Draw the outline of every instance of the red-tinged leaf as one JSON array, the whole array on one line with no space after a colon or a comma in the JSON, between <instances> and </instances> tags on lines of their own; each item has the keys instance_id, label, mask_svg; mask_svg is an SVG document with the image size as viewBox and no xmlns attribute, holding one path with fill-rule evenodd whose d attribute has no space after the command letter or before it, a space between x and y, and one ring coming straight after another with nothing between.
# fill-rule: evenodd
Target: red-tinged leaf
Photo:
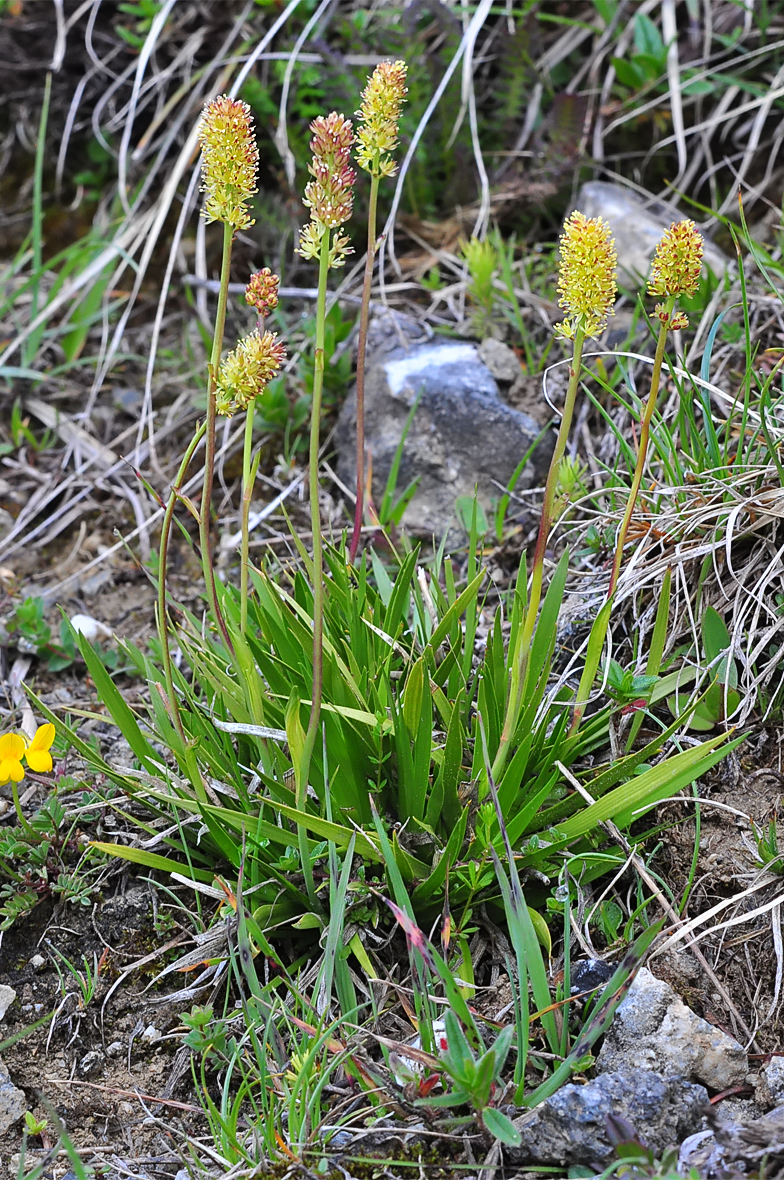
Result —
<instances>
[{"instance_id":1,"label":"red-tinged leaf","mask_svg":"<svg viewBox=\"0 0 784 1180\"><path fill-rule=\"evenodd\" d=\"M440 1081L440 1075L434 1074L427 1078L420 1080L418 1090L418 1098L427 1098L431 1092Z\"/></svg>"},{"instance_id":2,"label":"red-tinged leaf","mask_svg":"<svg viewBox=\"0 0 784 1180\"><path fill-rule=\"evenodd\" d=\"M420 953L424 961L431 970L435 970L435 963L432 957L428 940L422 931L404 911L389 899L385 899L396 920L405 933L409 946Z\"/></svg>"}]
</instances>

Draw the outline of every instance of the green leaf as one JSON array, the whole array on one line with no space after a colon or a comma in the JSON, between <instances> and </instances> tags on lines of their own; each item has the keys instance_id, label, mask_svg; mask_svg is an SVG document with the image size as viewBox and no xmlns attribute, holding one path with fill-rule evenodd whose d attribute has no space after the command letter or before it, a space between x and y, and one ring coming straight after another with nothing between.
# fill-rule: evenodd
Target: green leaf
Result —
<instances>
[{"instance_id":1,"label":"green leaf","mask_svg":"<svg viewBox=\"0 0 784 1180\"><path fill-rule=\"evenodd\" d=\"M425 670L423 657L420 657L410 669L403 695L403 717L406 728L412 740L416 737L419 726L422 709Z\"/></svg>"},{"instance_id":2,"label":"green leaf","mask_svg":"<svg viewBox=\"0 0 784 1180\"><path fill-rule=\"evenodd\" d=\"M215 875L213 871L198 869L191 865L141 849L129 846L97 841L91 841L90 846L108 854L151 869L171 873L185 873L197 880L208 883L212 882Z\"/></svg>"},{"instance_id":3,"label":"green leaf","mask_svg":"<svg viewBox=\"0 0 784 1180\"><path fill-rule=\"evenodd\" d=\"M292 807L271 798L266 798L265 804L272 807L296 823L301 825L321 838L332 842L343 851L350 846L352 837L356 836L356 850L358 854L376 863L383 862L382 854L365 834ZM249 836L255 824L246 819L245 822L249 829ZM221 809L209 809L214 813Z\"/></svg>"},{"instance_id":4,"label":"green leaf","mask_svg":"<svg viewBox=\"0 0 784 1180\"><path fill-rule=\"evenodd\" d=\"M433 632L425 648L425 652L429 651L436 652L450 630L453 623L458 620L478 593L480 586L486 575L486 570L481 570L445 613L442 619Z\"/></svg>"},{"instance_id":5,"label":"green leaf","mask_svg":"<svg viewBox=\"0 0 784 1180\"><path fill-rule=\"evenodd\" d=\"M159 758L141 731L134 715L109 675L99 657L85 636L70 629L95 685L99 698L107 708L112 720L118 727L134 754L145 769L150 773L160 773L163 768Z\"/></svg>"},{"instance_id":6,"label":"green leaf","mask_svg":"<svg viewBox=\"0 0 784 1180\"><path fill-rule=\"evenodd\" d=\"M488 532L489 526L484 509L475 496L464 495L456 498L455 503L455 513L461 525L467 533L471 532L473 526L478 536L483 537ZM475 527L473 524L474 512L476 512Z\"/></svg>"},{"instance_id":7,"label":"green leaf","mask_svg":"<svg viewBox=\"0 0 784 1180\"><path fill-rule=\"evenodd\" d=\"M665 64L667 50L657 26L645 13L637 13L634 19L634 38L637 55L647 55Z\"/></svg>"},{"instance_id":8,"label":"green leaf","mask_svg":"<svg viewBox=\"0 0 784 1180\"><path fill-rule=\"evenodd\" d=\"M546 921L540 913L529 906L528 911L537 938L540 944L545 949L549 959L552 954L552 939L550 931Z\"/></svg>"},{"instance_id":9,"label":"green leaf","mask_svg":"<svg viewBox=\"0 0 784 1180\"><path fill-rule=\"evenodd\" d=\"M522 1142L522 1137L510 1118L502 1112L493 1107L487 1107L481 1113L481 1120L486 1130L504 1145L512 1147L519 1147Z\"/></svg>"},{"instance_id":10,"label":"green leaf","mask_svg":"<svg viewBox=\"0 0 784 1180\"><path fill-rule=\"evenodd\" d=\"M571 840L593 831L600 822L613 819L621 828L638 817L640 812L664 798L675 794L715 765L740 743L741 739L730 741L725 733L715 738L670 757L607 794L585 809L557 826L555 830Z\"/></svg>"},{"instance_id":11,"label":"green leaf","mask_svg":"<svg viewBox=\"0 0 784 1180\"><path fill-rule=\"evenodd\" d=\"M702 634L706 658L710 665L725 651L731 646L731 639L725 623L714 607L708 606L705 610L702 622Z\"/></svg>"}]
</instances>

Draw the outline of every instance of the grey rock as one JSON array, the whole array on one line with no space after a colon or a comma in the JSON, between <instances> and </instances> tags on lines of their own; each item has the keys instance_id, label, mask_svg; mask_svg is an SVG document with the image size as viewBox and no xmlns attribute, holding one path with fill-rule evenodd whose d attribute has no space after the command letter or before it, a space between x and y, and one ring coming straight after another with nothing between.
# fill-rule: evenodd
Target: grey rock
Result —
<instances>
[{"instance_id":1,"label":"grey rock","mask_svg":"<svg viewBox=\"0 0 784 1180\"><path fill-rule=\"evenodd\" d=\"M651 198L646 199L626 187L603 181L592 181L583 185L579 192L575 207L589 217L601 216L609 225L615 239L618 261L619 281L636 289L641 279L645 277L656 246L663 232L672 222L685 219L680 213ZM720 278L728 268L729 260L718 247L705 239L704 264Z\"/></svg>"},{"instance_id":2,"label":"grey rock","mask_svg":"<svg viewBox=\"0 0 784 1180\"><path fill-rule=\"evenodd\" d=\"M697 1129L708 1106L708 1097L705 1088L677 1078L665 1078L651 1071L631 1070L603 1074L583 1085L569 1084L534 1109L513 1121L523 1140L519 1148L505 1148L506 1159L513 1164L603 1165L613 1157L614 1150L607 1135L606 1119L609 1114L619 1115L630 1122L639 1136L659 1155L673 1143L680 1142Z\"/></svg>"},{"instance_id":3,"label":"grey rock","mask_svg":"<svg viewBox=\"0 0 784 1180\"><path fill-rule=\"evenodd\" d=\"M384 321L370 334L377 347L368 353L365 384L365 427L367 451L372 461L374 502L379 506L411 406L420 399L405 441L396 489L398 495L418 476L418 486L403 519L408 528L440 539L455 521L454 508L457 497L472 496L476 484L480 503L488 514L540 429L532 418L503 402L495 379L473 343L440 339L423 342L401 340L398 331L412 327L397 321L393 329ZM343 406L337 426L338 474L349 489L355 486L356 396L354 391ZM540 480L549 462L551 446L541 443L518 484L522 488Z\"/></svg>"},{"instance_id":4,"label":"grey rock","mask_svg":"<svg viewBox=\"0 0 784 1180\"><path fill-rule=\"evenodd\" d=\"M764 1077L771 1099L777 1105L784 1103L784 1057L774 1056L763 1068L761 1072Z\"/></svg>"},{"instance_id":5,"label":"grey rock","mask_svg":"<svg viewBox=\"0 0 784 1180\"><path fill-rule=\"evenodd\" d=\"M748 1058L738 1042L691 1011L665 982L656 978L646 969L641 969L623 1002L619 1006L597 1060L597 1071L601 1073L634 1068L653 1070L669 1077L686 1077L700 1082L713 1090L722 1091L744 1082L748 1069Z\"/></svg>"},{"instance_id":6,"label":"grey rock","mask_svg":"<svg viewBox=\"0 0 784 1180\"><path fill-rule=\"evenodd\" d=\"M691 1136L681 1144L678 1161L678 1171L685 1176L693 1168L703 1180L732 1180L752 1174L778 1177L782 1175L781 1166L784 1161L784 1105L778 1107L765 1116L748 1118L744 1111L734 1110L727 1113L724 1101L719 1109L719 1117L710 1117L711 1128Z\"/></svg>"},{"instance_id":7,"label":"grey rock","mask_svg":"<svg viewBox=\"0 0 784 1180\"><path fill-rule=\"evenodd\" d=\"M520 378L522 370L519 359L511 347L494 337L486 337L478 347L478 354L496 381L514 383Z\"/></svg>"},{"instance_id":8,"label":"grey rock","mask_svg":"<svg viewBox=\"0 0 784 1180\"><path fill-rule=\"evenodd\" d=\"M87 1052L80 1060L78 1064L79 1072L84 1076L90 1076L97 1075L102 1069L104 1062L104 1054L99 1050L93 1050Z\"/></svg>"},{"instance_id":9,"label":"grey rock","mask_svg":"<svg viewBox=\"0 0 784 1180\"><path fill-rule=\"evenodd\" d=\"M22 1117L27 1109L27 1101L24 1093L12 1084L9 1073L3 1062L0 1060L0 1135L4 1134L18 1119Z\"/></svg>"},{"instance_id":10,"label":"grey rock","mask_svg":"<svg viewBox=\"0 0 784 1180\"><path fill-rule=\"evenodd\" d=\"M680 1146L678 1158L678 1171L685 1176L691 1169L695 1169L700 1177L704 1177L708 1180L713 1180L719 1168L723 1166L725 1153L723 1147L717 1142L715 1134L712 1130L706 1129L687 1137Z\"/></svg>"},{"instance_id":11,"label":"grey rock","mask_svg":"<svg viewBox=\"0 0 784 1180\"><path fill-rule=\"evenodd\" d=\"M16 998L16 993L14 989L4 984L0 986L0 1020L4 1017L6 1012Z\"/></svg>"}]
</instances>

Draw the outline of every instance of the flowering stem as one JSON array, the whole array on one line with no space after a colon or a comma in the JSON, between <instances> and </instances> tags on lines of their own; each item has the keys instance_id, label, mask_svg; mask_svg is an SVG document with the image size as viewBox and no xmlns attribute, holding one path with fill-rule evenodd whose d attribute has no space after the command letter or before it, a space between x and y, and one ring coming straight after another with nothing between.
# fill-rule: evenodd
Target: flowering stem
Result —
<instances>
[{"instance_id":1,"label":"flowering stem","mask_svg":"<svg viewBox=\"0 0 784 1180\"><path fill-rule=\"evenodd\" d=\"M174 512L189 464L206 431L206 421L199 425L183 457L171 488L162 523L159 550L158 575L157 626L167 693L172 719L182 744L183 754L190 778L197 790L201 790L202 782L195 756L185 733L174 686L173 671L169 641L169 628L166 595L168 552Z\"/></svg>"},{"instance_id":2,"label":"flowering stem","mask_svg":"<svg viewBox=\"0 0 784 1180\"><path fill-rule=\"evenodd\" d=\"M353 564L359 547L363 517L365 473L364 387L366 352L372 282L375 261L377 205L380 176L374 173L371 177L371 184L369 200L367 252L360 315L356 380L356 435L357 457L357 485L354 527L349 552L349 562Z\"/></svg>"},{"instance_id":3,"label":"flowering stem","mask_svg":"<svg viewBox=\"0 0 784 1180\"><path fill-rule=\"evenodd\" d=\"M658 396L668 328L667 323L661 322L652 372L650 391L641 421L640 435L637 460L631 487L624 515L618 533L613 565L607 597L611 598L616 588L623 558L623 552L629 527L634 510L642 479L647 455L650 433L650 427ZM677 297L671 296L666 305L666 315L671 318L675 303Z\"/></svg>"},{"instance_id":4,"label":"flowering stem","mask_svg":"<svg viewBox=\"0 0 784 1180\"><path fill-rule=\"evenodd\" d=\"M321 245L316 321L315 356L311 419L309 461L309 484L313 549L313 671L311 711L303 749L297 786L296 806L298 811L304 810L311 761L319 726L323 685L323 555L319 501L319 434L325 355L326 298L331 233L325 228ZM317 903L305 828L299 825L298 830L300 852L310 904Z\"/></svg>"},{"instance_id":5,"label":"flowering stem","mask_svg":"<svg viewBox=\"0 0 784 1180\"><path fill-rule=\"evenodd\" d=\"M584 329L577 326L574 337L574 349L567 391L558 434L548 473L528 594L527 609L512 661L509 696L502 734L491 771L493 778L498 782L505 765L518 723L527 677L531 646L541 599L545 553L552 524L553 509L561 464L569 435L579 383L585 335Z\"/></svg>"},{"instance_id":6,"label":"flowering stem","mask_svg":"<svg viewBox=\"0 0 784 1180\"><path fill-rule=\"evenodd\" d=\"M247 632L248 612L249 550L249 523L251 496L259 460L258 454L251 462L253 424L255 404L255 398L249 402L246 414L243 455L243 490L241 516L241 600L240 604L241 616L241 632L244 636Z\"/></svg>"},{"instance_id":7,"label":"flowering stem","mask_svg":"<svg viewBox=\"0 0 784 1180\"><path fill-rule=\"evenodd\" d=\"M215 462L216 436L216 380L221 358L228 294L233 233L231 224L223 223L223 255L212 351L209 368L205 444L204 475L199 522L202 565L209 606L216 624L220 628L228 650L232 648L227 629L218 602L212 558L210 527L211 504Z\"/></svg>"},{"instance_id":8,"label":"flowering stem","mask_svg":"<svg viewBox=\"0 0 784 1180\"><path fill-rule=\"evenodd\" d=\"M612 601L618 582L628 530L633 514L644 471L650 435L650 427L658 396L661 372L668 329L667 324L661 322L648 397L642 416L637 460L625 511L617 536L613 565L604 607L597 616L590 635L589 650L595 653L593 660L587 660L578 688L568 736L573 736L579 729L591 691L606 637ZM666 305L666 313L670 319L677 297L671 296Z\"/></svg>"}]
</instances>

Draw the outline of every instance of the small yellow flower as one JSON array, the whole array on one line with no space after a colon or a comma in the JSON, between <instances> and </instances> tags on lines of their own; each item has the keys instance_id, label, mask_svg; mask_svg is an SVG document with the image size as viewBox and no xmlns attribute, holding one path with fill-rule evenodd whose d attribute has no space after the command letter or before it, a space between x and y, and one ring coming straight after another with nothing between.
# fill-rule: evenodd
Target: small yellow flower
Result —
<instances>
[{"instance_id":1,"label":"small yellow flower","mask_svg":"<svg viewBox=\"0 0 784 1180\"><path fill-rule=\"evenodd\" d=\"M567 313L565 321L555 327L558 334L571 339L577 329L582 329L586 335L595 335L605 327L607 317L612 313L616 294L616 249L608 224L601 217L589 218L575 210L566 221L560 241L560 261L558 285L559 304Z\"/></svg>"},{"instance_id":2,"label":"small yellow flower","mask_svg":"<svg viewBox=\"0 0 784 1180\"><path fill-rule=\"evenodd\" d=\"M258 151L253 133L250 107L244 102L222 95L207 104L204 110L198 133L202 154L202 190L208 194L203 213L207 221L220 221L232 226L235 232L254 225L245 204L257 190Z\"/></svg>"},{"instance_id":3,"label":"small yellow flower","mask_svg":"<svg viewBox=\"0 0 784 1180\"><path fill-rule=\"evenodd\" d=\"M285 346L276 340L276 335L266 330L262 335L257 331L239 341L238 345L221 362L216 383L216 408L218 413L224 416L231 416L239 410L246 409L252 399L260 394L275 375L285 357Z\"/></svg>"},{"instance_id":4,"label":"small yellow flower","mask_svg":"<svg viewBox=\"0 0 784 1180\"><path fill-rule=\"evenodd\" d=\"M659 241L654 256L648 288L650 296L666 296L693 295L697 288L701 271L704 243L701 235L692 220L685 220L672 224Z\"/></svg>"},{"instance_id":5,"label":"small yellow flower","mask_svg":"<svg viewBox=\"0 0 784 1180\"><path fill-rule=\"evenodd\" d=\"M44 773L52 770L53 763L50 751L55 735L55 726L49 722L38 727L36 733L27 748L25 754L25 758L30 769L39 773Z\"/></svg>"},{"instance_id":6,"label":"small yellow flower","mask_svg":"<svg viewBox=\"0 0 784 1180\"><path fill-rule=\"evenodd\" d=\"M25 777L21 759L25 756L26 744L23 738L19 734L10 733L0 736L0 786L10 781L19 782Z\"/></svg>"},{"instance_id":7,"label":"small yellow flower","mask_svg":"<svg viewBox=\"0 0 784 1180\"><path fill-rule=\"evenodd\" d=\"M405 84L407 69L406 63L400 60L393 62L380 62L370 77L362 96L362 103L357 115L363 125L357 133L357 161L362 168L373 175L384 177L393 176L396 170L396 165L390 154L398 145L398 127L402 106L408 92Z\"/></svg>"}]
</instances>

